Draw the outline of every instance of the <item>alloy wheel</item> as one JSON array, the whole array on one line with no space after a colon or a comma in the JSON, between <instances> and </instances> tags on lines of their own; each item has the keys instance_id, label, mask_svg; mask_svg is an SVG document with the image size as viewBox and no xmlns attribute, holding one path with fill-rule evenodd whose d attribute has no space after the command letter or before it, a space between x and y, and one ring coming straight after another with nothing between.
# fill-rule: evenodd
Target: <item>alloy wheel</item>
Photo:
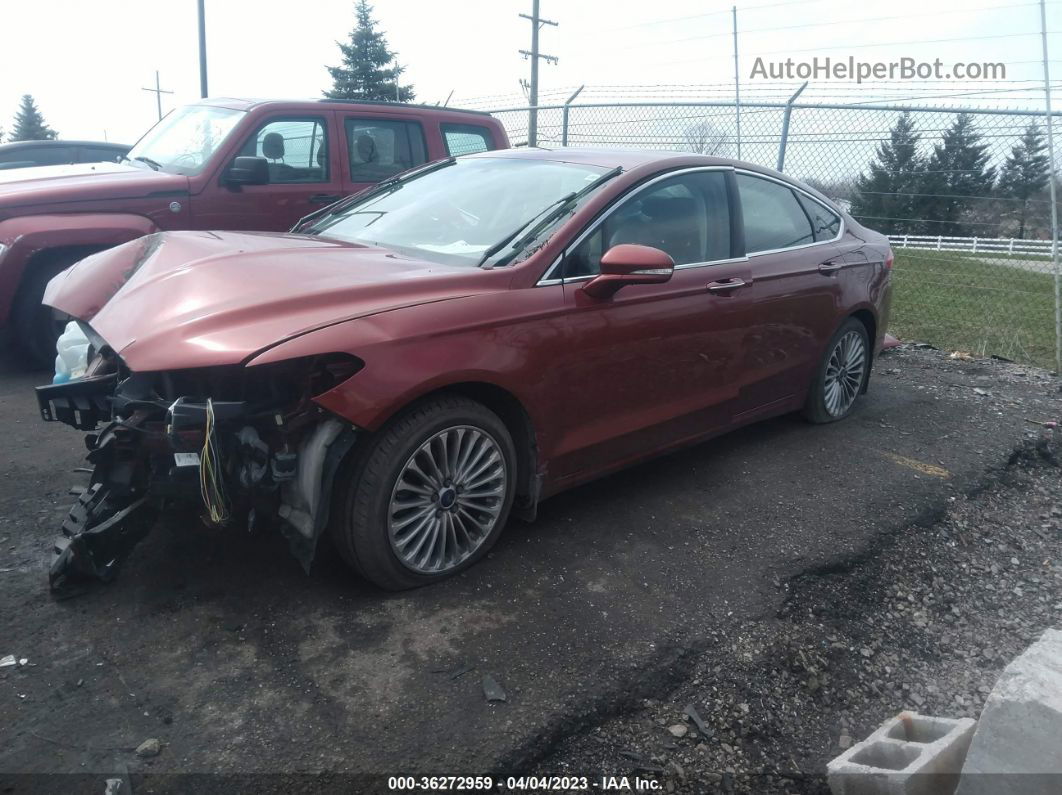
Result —
<instances>
[{"instance_id":1,"label":"alloy wheel","mask_svg":"<svg viewBox=\"0 0 1062 795\"><path fill-rule=\"evenodd\" d=\"M439 574L459 566L479 549L494 529L505 501L508 480L505 459L498 443L489 433L477 427L463 425L443 429L429 438L405 462L395 483L388 509L388 532L392 549L403 565L418 573Z\"/></svg>"},{"instance_id":2,"label":"alloy wheel","mask_svg":"<svg viewBox=\"0 0 1062 795\"><path fill-rule=\"evenodd\" d=\"M862 335L853 330L846 333L839 339L829 357L825 373L824 400L826 410L833 417L842 416L850 409L858 394L863 382L866 365L866 344Z\"/></svg>"}]
</instances>

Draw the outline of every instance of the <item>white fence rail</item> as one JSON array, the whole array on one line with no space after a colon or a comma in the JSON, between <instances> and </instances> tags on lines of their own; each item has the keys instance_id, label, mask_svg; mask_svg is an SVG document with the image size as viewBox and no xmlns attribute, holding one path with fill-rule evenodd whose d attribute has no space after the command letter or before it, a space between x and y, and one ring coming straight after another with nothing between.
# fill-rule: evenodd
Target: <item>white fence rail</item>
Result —
<instances>
[{"instance_id":1,"label":"white fence rail","mask_svg":"<svg viewBox=\"0 0 1062 795\"><path fill-rule=\"evenodd\" d=\"M1041 256L1048 258L1051 256L1051 240L1040 240L1005 238L931 236L905 235L889 235L889 241L894 248L906 248L991 254L1015 254Z\"/></svg>"}]
</instances>

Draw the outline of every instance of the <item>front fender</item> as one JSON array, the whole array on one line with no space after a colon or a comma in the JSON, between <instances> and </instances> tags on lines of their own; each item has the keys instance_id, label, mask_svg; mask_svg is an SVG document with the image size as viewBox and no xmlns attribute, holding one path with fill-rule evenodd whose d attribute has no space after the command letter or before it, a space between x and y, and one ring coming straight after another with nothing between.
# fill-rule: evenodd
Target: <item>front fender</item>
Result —
<instances>
[{"instance_id":1,"label":"front fender","mask_svg":"<svg viewBox=\"0 0 1062 795\"><path fill-rule=\"evenodd\" d=\"M61 214L22 216L0 221L0 243L8 248L0 259L0 326L6 326L13 301L28 264L37 254L50 249L73 247L109 248L154 232L158 230L153 221L141 215L116 213L99 213L95 214Z\"/></svg>"}]
</instances>

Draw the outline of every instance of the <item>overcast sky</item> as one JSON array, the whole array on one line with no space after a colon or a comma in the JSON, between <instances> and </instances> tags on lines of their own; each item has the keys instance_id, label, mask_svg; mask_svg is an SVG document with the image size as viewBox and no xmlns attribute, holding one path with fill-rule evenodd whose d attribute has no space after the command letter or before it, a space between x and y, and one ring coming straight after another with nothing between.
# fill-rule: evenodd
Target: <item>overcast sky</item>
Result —
<instances>
[{"instance_id":1,"label":"overcast sky","mask_svg":"<svg viewBox=\"0 0 1062 795\"><path fill-rule=\"evenodd\" d=\"M33 93L47 120L64 137L133 142L156 120L155 95L140 89L152 85L159 69L163 87L176 93L163 96L163 111L199 97L195 0L0 0L0 128L10 130L20 94ZM772 60L825 56L885 60L906 56L928 60L1006 62L1008 83L878 83L862 90L849 83L813 83L806 97L857 100L918 97L925 105L961 102L983 106L1042 107L1042 94L1028 91L1041 79L1038 4L1019 0L895 0L854 4L845 0L748 1L738 3L743 97L774 98L792 90L791 84L747 79L757 54ZM541 30L541 51L560 57L559 65L541 65L542 100L554 100L582 83L588 86L583 98L725 98L733 95L733 73L730 4L703 0L542 0L542 15L561 24ZM508 106L521 103L520 79L528 77L528 63L516 51L529 47L530 23L517 15L530 10L531 0L378 0L374 13L422 102L436 103L454 91L453 105ZM353 0L207 0L210 94L215 96L316 97L331 83L324 65L338 63L337 39L346 39L353 22ZM1062 33L1048 36L1056 81L1062 86ZM1062 30L1062 3L1048 3L1048 30Z\"/></svg>"}]
</instances>

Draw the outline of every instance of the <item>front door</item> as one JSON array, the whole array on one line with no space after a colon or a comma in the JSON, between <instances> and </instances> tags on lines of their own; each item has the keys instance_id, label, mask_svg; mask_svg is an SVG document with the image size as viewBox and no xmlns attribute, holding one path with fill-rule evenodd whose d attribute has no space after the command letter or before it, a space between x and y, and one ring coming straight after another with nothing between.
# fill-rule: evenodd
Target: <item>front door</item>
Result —
<instances>
[{"instance_id":1,"label":"front door","mask_svg":"<svg viewBox=\"0 0 1062 795\"><path fill-rule=\"evenodd\" d=\"M572 249L563 262L565 299L570 311L563 317L569 346L547 375L565 398L556 426L555 473L561 482L606 470L682 441L707 434L727 425L735 398L741 339L748 321L748 295L752 281L747 261L731 258L731 230L726 170L705 170L681 174L651 183L621 202L596 229ZM598 271L601 254L619 243L637 243L665 250L677 264L672 278L665 284L628 286L607 300L590 298L581 287Z\"/></svg>"},{"instance_id":2,"label":"front door","mask_svg":"<svg viewBox=\"0 0 1062 795\"><path fill-rule=\"evenodd\" d=\"M288 231L301 218L345 195L335 154L332 112L303 116L278 116L266 119L245 140L236 155L264 157L267 161L270 179L269 184L229 187L222 183L209 186L191 201L198 228L217 229Z\"/></svg>"}]
</instances>

